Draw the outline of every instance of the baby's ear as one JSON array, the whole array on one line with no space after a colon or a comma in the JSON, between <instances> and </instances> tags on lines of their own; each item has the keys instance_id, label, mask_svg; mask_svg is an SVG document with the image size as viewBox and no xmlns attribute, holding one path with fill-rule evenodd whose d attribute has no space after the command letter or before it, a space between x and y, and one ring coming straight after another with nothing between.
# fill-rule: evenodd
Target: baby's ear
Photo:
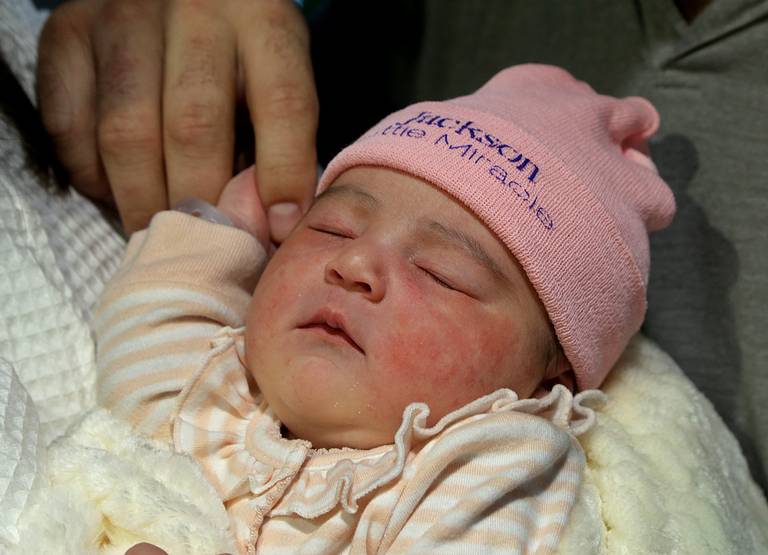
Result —
<instances>
[{"instance_id":1,"label":"baby's ear","mask_svg":"<svg viewBox=\"0 0 768 555\"><path fill-rule=\"evenodd\" d=\"M560 383L574 393L576 385L575 375L568 360L565 356L562 348L558 346L554 355L549 362L543 378L536 391L534 397L539 398L544 396L551 391L554 386Z\"/></svg>"}]
</instances>

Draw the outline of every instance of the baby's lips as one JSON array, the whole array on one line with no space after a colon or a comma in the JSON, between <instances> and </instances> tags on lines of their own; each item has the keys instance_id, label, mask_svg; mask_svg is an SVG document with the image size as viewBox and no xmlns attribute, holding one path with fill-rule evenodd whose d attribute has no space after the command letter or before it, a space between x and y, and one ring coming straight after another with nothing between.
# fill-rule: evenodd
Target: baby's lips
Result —
<instances>
[{"instance_id":1,"label":"baby's lips","mask_svg":"<svg viewBox=\"0 0 768 555\"><path fill-rule=\"evenodd\" d=\"M351 331L353 329L342 311L326 306L318 309L308 318L299 323L297 327L302 328L320 326L328 328L329 333L338 334L344 336L349 343L362 354L366 353L358 340L360 335Z\"/></svg>"}]
</instances>

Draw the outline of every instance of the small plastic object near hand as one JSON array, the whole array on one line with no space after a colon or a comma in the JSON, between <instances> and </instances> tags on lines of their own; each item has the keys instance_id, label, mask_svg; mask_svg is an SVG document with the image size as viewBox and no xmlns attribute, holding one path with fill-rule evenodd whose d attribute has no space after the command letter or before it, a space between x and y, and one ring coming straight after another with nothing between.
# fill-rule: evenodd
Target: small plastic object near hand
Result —
<instances>
[{"instance_id":1,"label":"small plastic object near hand","mask_svg":"<svg viewBox=\"0 0 768 555\"><path fill-rule=\"evenodd\" d=\"M225 214L207 202L193 198L188 198L179 202L174 208L174 210L180 211L194 216L212 223L237 227L235 223Z\"/></svg>"}]
</instances>

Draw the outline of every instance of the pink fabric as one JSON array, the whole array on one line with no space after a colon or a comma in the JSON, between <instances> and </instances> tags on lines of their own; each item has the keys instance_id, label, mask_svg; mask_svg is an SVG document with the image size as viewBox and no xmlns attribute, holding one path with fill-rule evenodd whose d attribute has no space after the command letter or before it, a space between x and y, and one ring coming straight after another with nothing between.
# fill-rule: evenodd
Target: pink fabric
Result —
<instances>
[{"instance_id":1,"label":"pink fabric","mask_svg":"<svg viewBox=\"0 0 768 555\"><path fill-rule=\"evenodd\" d=\"M675 212L674 197L649 158L646 140L658 129L658 113L647 100L637 97L619 99L598 94L560 68L541 65L521 65L502 70L474 94L446 101L418 103L388 116L333 159L321 178L318 193L330 185L343 171L355 166L384 166L422 178L457 198L493 231L522 265L547 311L581 389L598 387L644 319L649 265L648 232L668 226Z\"/></svg>"}]
</instances>

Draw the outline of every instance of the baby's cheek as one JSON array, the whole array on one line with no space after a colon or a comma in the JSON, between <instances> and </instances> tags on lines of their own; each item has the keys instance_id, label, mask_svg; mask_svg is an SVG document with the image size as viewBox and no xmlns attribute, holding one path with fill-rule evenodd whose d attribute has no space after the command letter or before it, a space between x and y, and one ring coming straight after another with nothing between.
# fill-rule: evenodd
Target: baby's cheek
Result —
<instances>
[{"instance_id":1,"label":"baby's cheek","mask_svg":"<svg viewBox=\"0 0 768 555\"><path fill-rule=\"evenodd\" d=\"M275 264L273 259L262 275L255 289L249 305L246 323L246 355L249 368L257 368L259 360L263 362L265 353L271 350L273 336L279 331L280 325L284 320L283 316L289 313L294 303L301 299L303 287L295 277L296 272L287 264Z\"/></svg>"},{"instance_id":2,"label":"baby's cheek","mask_svg":"<svg viewBox=\"0 0 768 555\"><path fill-rule=\"evenodd\" d=\"M264 271L255 289L251 302L250 311L255 313L253 317L266 318L285 311L287 304L301 297L302 288L299 278L304 275L286 261L284 256L275 255Z\"/></svg>"},{"instance_id":3,"label":"baby's cheek","mask_svg":"<svg viewBox=\"0 0 768 555\"><path fill-rule=\"evenodd\" d=\"M426 401L433 409L433 413L445 413L483 395L507 385L503 367L508 365L510 355L517 347L517 333L492 315L456 306L421 306L418 315L409 307L397 312L395 319L396 323L383 345L387 345L382 366L388 375L390 387L398 388L409 402Z\"/></svg>"}]
</instances>

